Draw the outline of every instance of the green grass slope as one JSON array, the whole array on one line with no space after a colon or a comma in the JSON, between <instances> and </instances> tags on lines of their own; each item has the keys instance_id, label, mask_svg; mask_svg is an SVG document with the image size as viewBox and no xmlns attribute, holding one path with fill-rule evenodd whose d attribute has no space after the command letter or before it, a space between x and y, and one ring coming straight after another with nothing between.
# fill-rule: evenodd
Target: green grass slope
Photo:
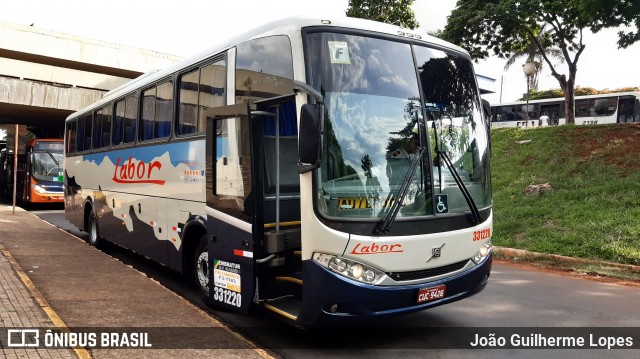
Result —
<instances>
[{"instance_id":1,"label":"green grass slope","mask_svg":"<svg viewBox=\"0 0 640 359\"><path fill-rule=\"evenodd\" d=\"M495 245L568 256L630 264L640 265L640 124L620 124L620 125L574 126L564 126L527 129L492 129L492 170L494 201L494 232L493 241ZM528 185L549 184L550 188L533 195L525 194Z\"/></svg>"}]
</instances>

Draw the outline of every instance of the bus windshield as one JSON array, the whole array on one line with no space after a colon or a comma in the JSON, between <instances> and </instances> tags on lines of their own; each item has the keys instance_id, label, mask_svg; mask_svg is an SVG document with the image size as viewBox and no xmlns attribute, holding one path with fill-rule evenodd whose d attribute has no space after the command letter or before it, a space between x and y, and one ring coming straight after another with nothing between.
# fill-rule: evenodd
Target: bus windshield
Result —
<instances>
[{"instance_id":1,"label":"bus windshield","mask_svg":"<svg viewBox=\"0 0 640 359\"><path fill-rule=\"evenodd\" d=\"M318 172L317 199L318 208L326 217L385 218L398 195L402 193L398 217L410 217L471 211L459 187L454 180L450 169L434 160L436 137L440 149L446 152L478 208L484 208L491 204L488 145L486 127L482 116L475 76L469 59L431 48L375 38L335 33L309 33L304 40L309 84L323 92L326 107L322 165ZM410 173L411 164L420 153L419 167ZM404 181L408 188L400 190Z\"/></svg>"},{"instance_id":2,"label":"bus windshield","mask_svg":"<svg viewBox=\"0 0 640 359\"><path fill-rule=\"evenodd\" d=\"M54 152L46 151L42 152L38 151L33 153L33 166L32 175L39 180L58 181L59 177L63 175L63 152Z\"/></svg>"}]
</instances>

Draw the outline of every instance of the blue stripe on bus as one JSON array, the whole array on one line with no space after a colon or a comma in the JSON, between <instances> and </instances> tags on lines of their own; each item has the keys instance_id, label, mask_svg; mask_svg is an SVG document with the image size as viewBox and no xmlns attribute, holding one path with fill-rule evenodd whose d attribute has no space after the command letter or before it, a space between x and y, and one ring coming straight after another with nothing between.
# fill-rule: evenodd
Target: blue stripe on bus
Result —
<instances>
[{"instance_id":1,"label":"blue stripe on bus","mask_svg":"<svg viewBox=\"0 0 640 359\"><path fill-rule=\"evenodd\" d=\"M195 141L185 141L163 144L129 148L91 154L83 155L83 160L97 163L99 166L105 158L109 158L112 163L117 163L118 158L124 159L132 156L138 160L145 162L151 162L154 158L161 157L168 151L171 163L174 167L182 163L189 163L191 167L204 166L205 158L205 141L204 139Z\"/></svg>"}]
</instances>

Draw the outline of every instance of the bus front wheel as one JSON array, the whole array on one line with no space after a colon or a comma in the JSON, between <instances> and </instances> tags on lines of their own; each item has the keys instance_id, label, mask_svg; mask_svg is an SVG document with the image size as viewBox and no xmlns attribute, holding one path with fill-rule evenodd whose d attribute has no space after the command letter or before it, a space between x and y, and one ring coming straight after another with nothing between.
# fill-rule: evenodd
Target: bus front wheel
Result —
<instances>
[{"instance_id":1,"label":"bus front wheel","mask_svg":"<svg viewBox=\"0 0 640 359\"><path fill-rule=\"evenodd\" d=\"M195 254L194 267L195 280L201 296L207 305L209 302L209 264L208 249L207 236L205 235L201 237Z\"/></svg>"}]
</instances>

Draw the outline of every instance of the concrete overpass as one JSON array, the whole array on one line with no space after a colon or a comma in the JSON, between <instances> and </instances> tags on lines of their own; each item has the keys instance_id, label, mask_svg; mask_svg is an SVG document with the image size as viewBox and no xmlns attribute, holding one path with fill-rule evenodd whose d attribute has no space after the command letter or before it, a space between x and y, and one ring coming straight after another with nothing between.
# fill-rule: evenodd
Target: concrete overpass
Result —
<instances>
[{"instance_id":1,"label":"concrete overpass","mask_svg":"<svg viewBox=\"0 0 640 359\"><path fill-rule=\"evenodd\" d=\"M179 61L180 57L156 52L33 27L3 22L0 22L0 124L25 124L39 137L62 137L64 120L69 114L102 98L103 94L150 70L165 67Z\"/></svg>"}]
</instances>

